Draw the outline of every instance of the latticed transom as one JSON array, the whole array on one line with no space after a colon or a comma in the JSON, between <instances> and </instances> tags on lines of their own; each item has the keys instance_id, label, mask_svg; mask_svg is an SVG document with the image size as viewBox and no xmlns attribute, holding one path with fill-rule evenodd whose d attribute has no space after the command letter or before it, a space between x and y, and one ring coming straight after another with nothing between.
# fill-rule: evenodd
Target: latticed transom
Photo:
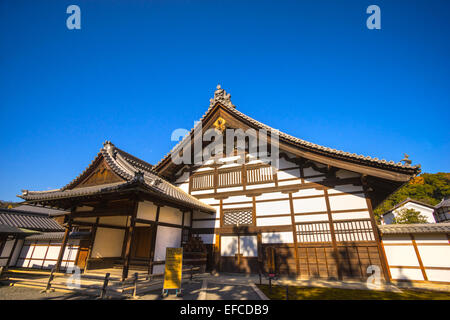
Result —
<instances>
[{"instance_id":1,"label":"latticed transom","mask_svg":"<svg viewBox=\"0 0 450 320\"><path fill-rule=\"evenodd\" d=\"M250 208L246 208L242 209L225 210L223 214L223 221L224 225L252 225L253 223L253 218L252 209Z\"/></svg>"},{"instance_id":2,"label":"latticed transom","mask_svg":"<svg viewBox=\"0 0 450 320\"><path fill-rule=\"evenodd\" d=\"M373 231L370 220L354 220L348 221L334 221L333 224L335 236L337 242L371 241L375 241ZM330 223L328 222L308 222L306 223L297 223L297 241L301 243L308 242L332 242Z\"/></svg>"}]
</instances>

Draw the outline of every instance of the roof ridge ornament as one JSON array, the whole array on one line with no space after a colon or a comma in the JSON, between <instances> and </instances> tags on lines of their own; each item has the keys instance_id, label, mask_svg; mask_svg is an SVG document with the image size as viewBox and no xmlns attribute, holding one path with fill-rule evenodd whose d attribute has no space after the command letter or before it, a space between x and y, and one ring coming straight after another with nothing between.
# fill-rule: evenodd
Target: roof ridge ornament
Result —
<instances>
[{"instance_id":1,"label":"roof ridge ornament","mask_svg":"<svg viewBox=\"0 0 450 320\"><path fill-rule=\"evenodd\" d=\"M144 173L141 171L137 171L134 173L134 177L133 179L134 181L145 182L144 177Z\"/></svg>"},{"instance_id":2,"label":"roof ridge ornament","mask_svg":"<svg viewBox=\"0 0 450 320\"><path fill-rule=\"evenodd\" d=\"M218 84L214 93L214 98L212 99L210 99L210 107L212 107L218 102L228 107L232 107L235 108L231 101L231 94L227 93L224 89L221 88L220 84Z\"/></svg>"},{"instance_id":3,"label":"roof ridge ornament","mask_svg":"<svg viewBox=\"0 0 450 320\"><path fill-rule=\"evenodd\" d=\"M405 153L404 154L404 159L401 160L401 162L404 162L404 165L410 165L412 164L412 160L409 159L409 155Z\"/></svg>"}]
</instances>

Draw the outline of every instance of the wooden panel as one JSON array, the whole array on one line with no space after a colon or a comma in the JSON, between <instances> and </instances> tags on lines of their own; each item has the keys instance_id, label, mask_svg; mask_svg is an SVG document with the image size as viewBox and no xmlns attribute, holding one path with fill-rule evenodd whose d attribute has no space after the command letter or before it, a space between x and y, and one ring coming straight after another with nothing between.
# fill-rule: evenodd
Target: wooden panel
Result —
<instances>
[{"instance_id":1,"label":"wooden panel","mask_svg":"<svg viewBox=\"0 0 450 320\"><path fill-rule=\"evenodd\" d=\"M152 237L152 233L153 231L151 227L136 227L135 230L133 242L131 255L132 259L148 259L150 256Z\"/></svg>"}]
</instances>

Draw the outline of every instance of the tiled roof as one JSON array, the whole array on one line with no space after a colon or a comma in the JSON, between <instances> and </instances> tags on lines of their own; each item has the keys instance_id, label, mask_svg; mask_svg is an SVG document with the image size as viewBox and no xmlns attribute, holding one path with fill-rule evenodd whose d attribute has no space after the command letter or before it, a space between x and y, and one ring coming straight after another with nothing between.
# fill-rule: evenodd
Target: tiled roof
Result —
<instances>
[{"instance_id":1,"label":"tiled roof","mask_svg":"<svg viewBox=\"0 0 450 320\"><path fill-rule=\"evenodd\" d=\"M0 225L0 234L13 235L19 235L24 236L36 233L40 233L38 231L30 230L23 228L19 228L12 226L1 224Z\"/></svg>"},{"instance_id":2,"label":"tiled roof","mask_svg":"<svg viewBox=\"0 0 450 320\"><path fill-rule=\"evenodd\" d=\"M398 224L380 225L378 226L382 234L398 234L421 233L450 233L450 223L430 223L428 224Z\"/></svg>"},{"instance_id":3,"label":"tiled roof","mask_svg":"<svg viewBox=\"0 0 450 320\"><path fill-rule=\"evenodd\" d=\"M43 233L29 236L25 239L30 240L62 240L64 236L64 232L47 232ZM69 239L88 239L91 234L90 232L70 232L69 237Z\"/></svg>"},{"instance_id":4,"label":"tiled roof","mask_svg":"<svg viewBox=\"0 0 450 320\"><path fill-rule=\"evenodd\" d=\"M450 197L446 197L448 198L443 199L440 203L435 206L436 209L443 207L450 207Z\"/></svg>"},{"instance_id":5,"label":"tiled roof","mask_svg":"<svg viewBox=\"0 0 450 320\"><path fill-rule=\"evenodd\" d=\"M66 211L58 210L50 208L34 205L20 205L16 207L13 209L34 213L39 213L46 214L50 216L57 216L67 214L67 212Z\"/></svg>"},{"instance_id":6,"label":"tiled roof","mask_svg":"<svg viewBox=\"0 0 450 320\"><path fill-rule=\"evenodd\" d=\"M403 171L411 172L416 174L420 172L420 165L411 166L409 163L403 164L401 162L387 161L383 159L373 158L369 156L365 156L334 149L326 147L303 140L277 130L250 117L237 110L235 106L231 102L230 95L224 97L229 98L224 100L223 95L216 99L217 92L222 90L219 85L215 94L215 98L211 100L210 106L196 125L181 141L154 166L155 170L158 170L160 165L167 159L170 157L171 153L184 143L184 140L198 128L199 128L202 121L204 119L211 113L215 106L219 104L238 118L250 123L258 129L264 129L269 132L275 130L279 135L280 139L294 144L305 149L337 158L345 160L351 160L371 166L377 166L388 169L395 169Z\"/></svg>"},{"instance_id":7,"label":"tiled roof","mask_svg":"<svg viewBox=\"0 0 450 320\"><path fill-rule=\"evenodd\" d=\"M32 191L24 190L20 197L28 201L50 200L90 195L101 193L106 193L137 186L140 186L149 192L169 201L176 202L190 208L198 209L209 212L215 212L214 208L204 203L158 176L151 165L127 153L116 147L110 142L106 141L97 156L85 170L85 171L67 185L59 189L47 191ZM90 174L95 169L95 165L101 157L104 159L113 172L126 181L72 189L75 186Z\"/></svg>"},{"instance_id":8,"label":"tiled roof","mask_svg":"<svg viewBox=\"0 0 450 320\"><path fill-rule=\"evenodd\" d=\"M31 213L12 209L0 209L0 225L5 225L18 228L23 228L40 231L62 231L65 229L50 217L44 214Z\"/></svg>"}]
</instances>

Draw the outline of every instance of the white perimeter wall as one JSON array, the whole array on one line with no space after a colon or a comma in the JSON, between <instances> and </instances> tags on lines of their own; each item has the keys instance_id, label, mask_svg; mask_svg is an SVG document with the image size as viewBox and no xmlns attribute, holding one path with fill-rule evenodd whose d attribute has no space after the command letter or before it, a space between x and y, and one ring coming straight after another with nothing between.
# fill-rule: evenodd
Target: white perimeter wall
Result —
<instances>
[{"instance_id":1,"label":"white perimeter wall","mask_svg":"<svg viewBox=\"0 0 450 320\"><path fill-rule=\"evenodd\" d=\"M382 238L387 260L391 274L392 279L397 280L424 281L425 279L420 268L419 260L414 249L413 243L410 235L384 235ZM415 239L420 257L422 261L428 281L445 282L450 283L450 246L448 238L445 234L414 234Z\"/></svg>"}]
</instances>

